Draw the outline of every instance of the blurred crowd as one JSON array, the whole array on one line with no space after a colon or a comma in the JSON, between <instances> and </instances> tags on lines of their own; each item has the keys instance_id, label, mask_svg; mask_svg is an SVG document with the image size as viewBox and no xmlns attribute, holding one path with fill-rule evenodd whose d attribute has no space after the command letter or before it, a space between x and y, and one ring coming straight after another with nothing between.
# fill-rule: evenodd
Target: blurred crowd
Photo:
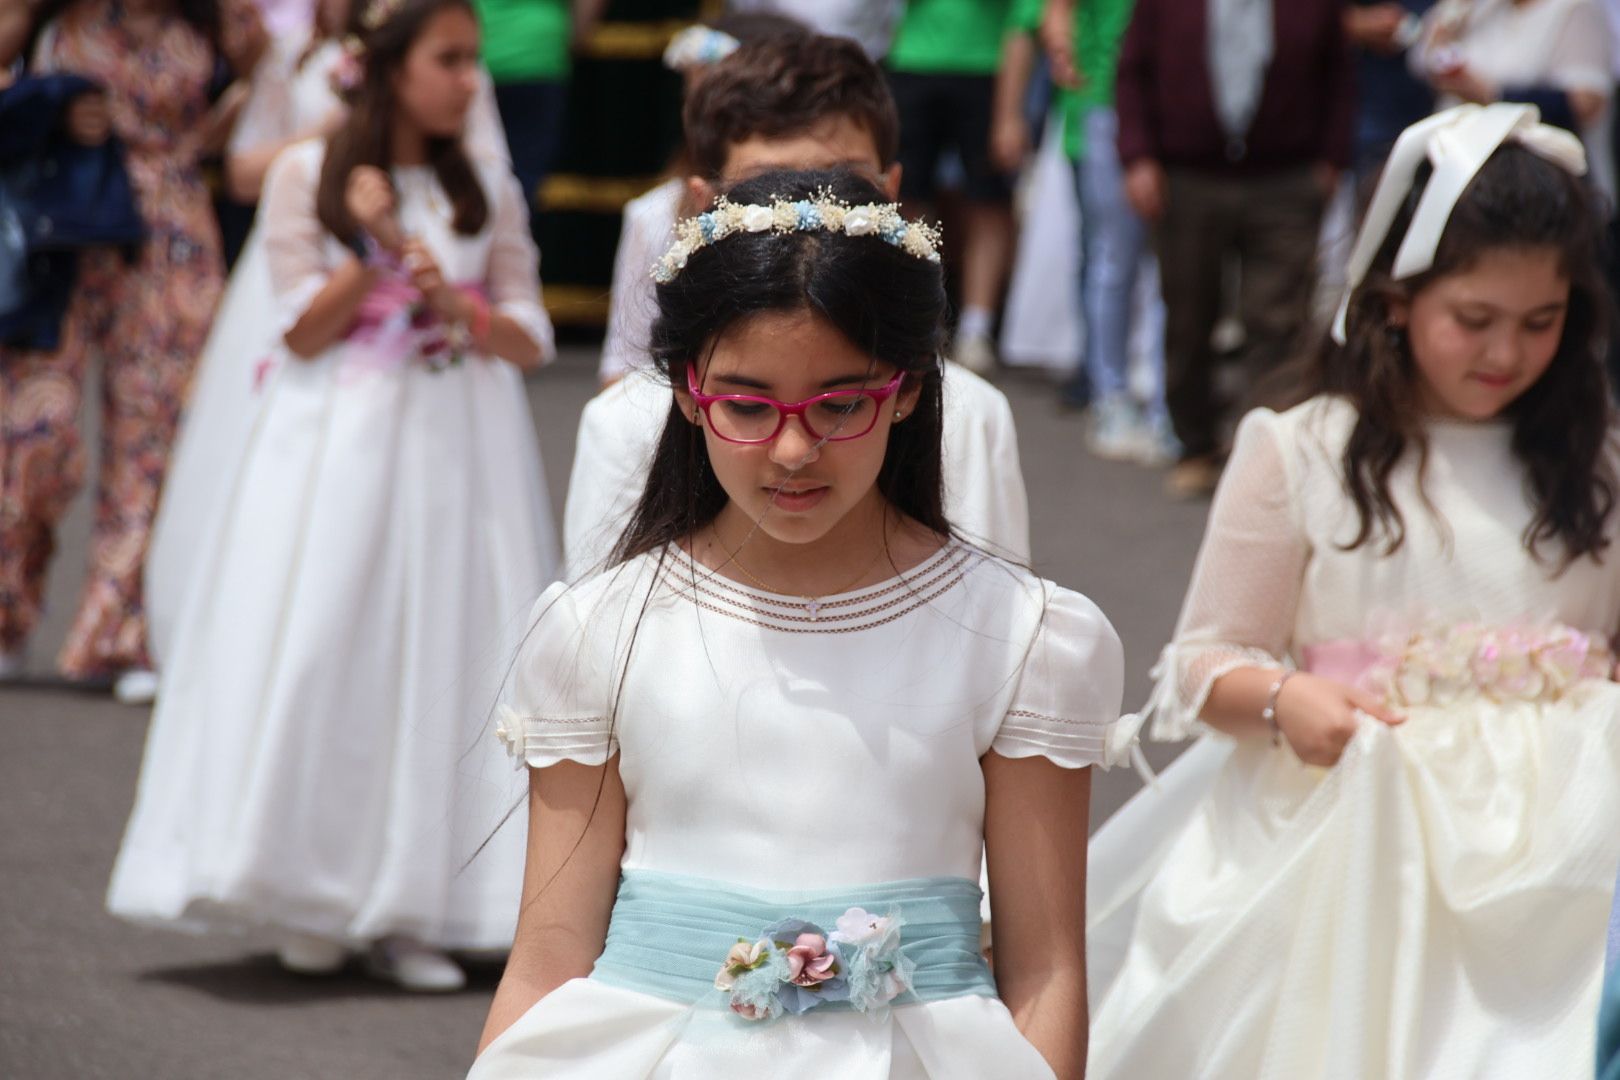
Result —
<instances>
[{"instance_id":1,"label":"blurred crowd","mask_svg":"<svg viewBox=\"0 0 1620 1080\"><path fill-rule=\"evenodd\" d=\"M581 44L633 8L635 18L776 17L853 39L884 66L899 114L899 194L909 211L943 219L957 312L950 357L979 375L1030 364L1058 371L1062 403L1085 413L1086 444L1094 454L1166 468L1172 493L1196 497L1214 489L1237 413L1253 388L1320 330L1316 297L1334 284L1356 208L1398 131L1433 110L1463 102L1528 101L1587 144L1591 183L1613 196L1617 0L824 0L738 0L730 5L616 4L606 0L478 0L484 67L466 138L509 161L530 201L556 166L568 120L571 59ZM356 15L348 0L6 0L0 8L0 659L0 677L16 673L38 614L56 527L88 471L79 429L82 400L96 386L103 417L90 570L58 667L73 679L136 678L125 687L136 700L151 693L141 574L169 452L242 229L220 205L253 203L277 154L340 123ZM674 153L670 177L684 176L690 163Z\"/></svg>"}]
</instances>

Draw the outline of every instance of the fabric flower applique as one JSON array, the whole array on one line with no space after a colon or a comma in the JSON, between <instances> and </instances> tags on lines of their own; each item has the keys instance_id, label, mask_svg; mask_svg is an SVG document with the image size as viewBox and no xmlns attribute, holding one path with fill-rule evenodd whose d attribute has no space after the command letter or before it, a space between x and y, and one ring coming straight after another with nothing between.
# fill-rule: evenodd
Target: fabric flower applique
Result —
<instances>
[{"instance_id":1,"label":"fabric flower applique","mask_svg":"<svg viewBox=\"0 0 1620 1080\"><path fill-rule=\"evenodd\" d=\"M1585 679L1608 679L1614 677L1615 658L1605 642L1565 625L1489 627L1473 623L1461 623L1442 630L1388 639L1381 644L1382 658L1367 671L1360 683L1396 706L1448 705L1473 692L1498 701L1552 701Z\"/></svg>"},{"instance_id":2,"label":"fabric flower applique","mask_svg":"<svg viewBox=\"0 0 1620 1080\"><path fill-rule=\"evenodd\" d=\"M520 768L523 764L526 750L524 722L518 713L508 705L500 705L497 709L497 721L494 731L495 736Z\"/></svg>"},{"instance_id":3,"label":"fabric flower applique","mask_svg":"<svg viewBox=\"0 0 1620 1080\"><path fill-rule=\"evenodd\" d=\"M814 923L788 918L766 928L758 940L740 939L727 956L714 982L717 989L728 993L731 1010L748 1021L769 1020L785 1014L799 1015L829 1002L846 1002L857 1011L876 1012L910 989L914 965L900 954L900 919L896 916L877 917L854 907L838 920L838 929L830 935Z\"/></svg>"}]
</instances>

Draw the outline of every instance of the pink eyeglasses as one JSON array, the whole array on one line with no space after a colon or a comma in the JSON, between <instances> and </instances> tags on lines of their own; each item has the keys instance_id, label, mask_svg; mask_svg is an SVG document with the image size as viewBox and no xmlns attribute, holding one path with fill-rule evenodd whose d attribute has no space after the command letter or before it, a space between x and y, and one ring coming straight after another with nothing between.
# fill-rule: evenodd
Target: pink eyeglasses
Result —
<instances>
[{"instance_id":1,"label":"pink eyeglasses","mask_svg":"<svg viewBox=\"0 0 1620 1080\"><path fill-rule=\"evenodd\" d=\"M829 442L846 441L862 437L875 427L882 404L899 391L907 374L902 371L883 387L833 391L791 403L764 396L736 394L705 394L697 388L693 365L687 371L689 392L708 420L710 428L720 439L737 444L760 444L775 440L790 416L798 416L806 431L815 439Z\"/></svg>"}]
</instances>

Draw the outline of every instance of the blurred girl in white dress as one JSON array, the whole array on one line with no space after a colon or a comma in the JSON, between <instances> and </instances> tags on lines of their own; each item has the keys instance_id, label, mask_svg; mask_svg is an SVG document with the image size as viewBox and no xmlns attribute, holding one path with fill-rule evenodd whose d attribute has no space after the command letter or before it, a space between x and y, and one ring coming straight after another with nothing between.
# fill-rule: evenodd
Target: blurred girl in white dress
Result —
<instances>
[{"instance_id":1,"label":"blurred girl in white dress","mask_svg":"<svg viewBox=\"0 0 1620 1080\"><path fill-rule=\"evenodd\" d=\"M266 183L262 229L282 346L263 375L262 399L238 465L222 493L223 517L195 556L154 716L134 810L114 872L108 907L130 920L191 927L267 926L282 933L281 962L297 972L335 971L351 949L367 948L373 971L413 990L456 989L463 975L441 948L502 948L512 940L522 856L521 822L494 831L522 791L511 771L478 737L523 624L524 600L554 578L556 557L537 444L521 378L552 351L522 199L504 163L470 158L460 137L479 84L477 24L466 0L372 0L363 12L365 68L352 111L330 140L300 142L279 156Z\"/></svg>"},{"instance_id":2,"label":"blurred girl in white dress","mask_svg":"<svg viewBox=\"0 0 1620 1080\"><path fill-rule=\"evenodd\" d=\"M195 372L165 479L145 568L145 594L151 650L160 663L168 655L187 589L195 585L194 560L222 516L223 495L232 482L253 428L266 370L273 363L280 330L261 224L250 232L229 281ZM249 98L232 133L226 157L226 179L233 198L248 204L259 202L267 170L280 152L309 139L323 139L337 130L347 113L344 98L356 92L361 68L354 49L343 46L352 18L350 0L319 0L309 34L277 38L254 72ZM507 163L509 156L489 77L480 66L477 91L466 121L464 145L474 161Z\"/></svg>"},{"instance_id":3,"label":"blurred girl in white dress","mask_svg":"<svg viewBox=\"0 0 1620 1080\"><path fill-rule=\"evenodd\" d=\"M1293 409L1248 414L1217 496L1175 639L1163 655L1149 712L1156 736L1203 739L1104 827L1095 840L1090 892L1093 1078L1510 1078L1590 1075L1608 905L1620 842L1620 689L1612 680L1620 606L1616 434L1603 365L1609 310L1595 250L1599 230L1576 137L1538 123L1533 106L1464 106L1416 124L1396 143L1352 255L1342 319Z\"/></svg>"}]
</instances>

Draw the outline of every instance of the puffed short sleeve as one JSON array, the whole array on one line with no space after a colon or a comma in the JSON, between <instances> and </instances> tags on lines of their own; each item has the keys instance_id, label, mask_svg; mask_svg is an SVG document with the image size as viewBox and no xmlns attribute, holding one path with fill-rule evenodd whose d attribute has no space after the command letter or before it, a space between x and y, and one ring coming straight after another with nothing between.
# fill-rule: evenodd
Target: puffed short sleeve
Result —
<instances>
[{"instance_id":1,"label":"puffed short sleeve","mask_svg":"<svg viewBox=\"0 0 1620 1080\"><path fill-rule=\"evenodd\" d=\"M1006 758L1020 758L1040 755L1067 769L1098 765L1109 767L1129 760L1135 738L1120 725L1124 670L1122 642L1105 616L1089 599L1045 582L1045 608L1010 703L991 748Z\"/></svg>"},{"instance_id":2,"label":"puffed short sleeve","mask_svg":"<svg viewBox=\"0 0 1620 1080\"><path fill-rule=\"evenodd\" d=\"M547 589L535 606L528 635L520 649L498 714L497 735L514 757L533 768L544 768L566 759L589 765L602 765L619 750L612 724L612 652L599 647L601 635L591 633L582 616L575 589L563 582Z\"/></svg>"}]
</instances>

